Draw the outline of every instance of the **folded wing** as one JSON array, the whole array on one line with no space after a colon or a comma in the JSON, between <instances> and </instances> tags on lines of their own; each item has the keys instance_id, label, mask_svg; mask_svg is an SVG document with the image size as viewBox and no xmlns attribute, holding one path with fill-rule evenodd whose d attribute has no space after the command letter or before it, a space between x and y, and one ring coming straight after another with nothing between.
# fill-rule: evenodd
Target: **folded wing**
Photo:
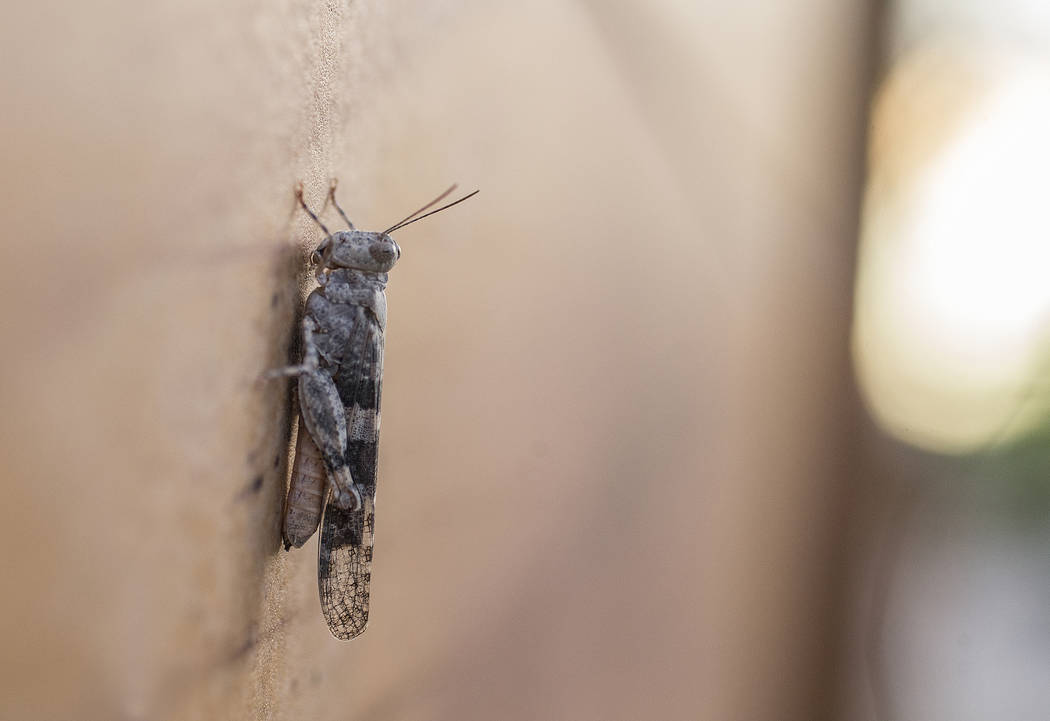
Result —
<instances>
[{"instance_id":1,"label":"folded wing","mask_svg":"<svg viewBox=\"0 0 1050 721\"><path fill-rule=\"evenodd\" d=\"M346 457L352 476L362 496L362 506L355 510L345 510L327 501L321 524L318 565L319 590L322 609L332 634L341 639L350 639L362 633L367 624L372 563L377 457L379 434L383 355L383 333L376 319L366 308L358 306L356 318L341 361L335 370L334 379L346 411L348 439Z\"/></svg>"}]
</instances>

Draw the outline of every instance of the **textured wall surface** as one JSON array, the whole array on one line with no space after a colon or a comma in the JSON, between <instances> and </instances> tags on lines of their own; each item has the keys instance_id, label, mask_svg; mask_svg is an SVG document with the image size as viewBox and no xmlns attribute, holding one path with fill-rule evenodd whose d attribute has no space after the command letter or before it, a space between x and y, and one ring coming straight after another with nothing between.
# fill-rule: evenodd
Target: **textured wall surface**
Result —
<instances>
[{"instance_id":1,"label":"textured wall surface","mask_svg":"<svg viewBox=\"0 0 1050 721\"><path fill-rule=\"evenodd\" d=\"M7 341L0 363L2 476L6 515L0 663L0 717L42 719L814 719L824 713L833 612L838 516L852 413L845 352L870 26L865 3L826 0L699 7L679 2L309 2L117 2L30 4L10 9L3 31L2 200L7 215L0 257L0 317ZM294 315L309 284L304 261L319 233L293 206L296 180L318 206L331 176L358 227L384 228L455 181L483 192L469 203L398 233L404 257L391 275L372 622L362 639L344 644L329 637L317 606L315 544L287 555L278 542L291 425L289 384L258 380L292 353Z\"/></svg>"}]
</instances>

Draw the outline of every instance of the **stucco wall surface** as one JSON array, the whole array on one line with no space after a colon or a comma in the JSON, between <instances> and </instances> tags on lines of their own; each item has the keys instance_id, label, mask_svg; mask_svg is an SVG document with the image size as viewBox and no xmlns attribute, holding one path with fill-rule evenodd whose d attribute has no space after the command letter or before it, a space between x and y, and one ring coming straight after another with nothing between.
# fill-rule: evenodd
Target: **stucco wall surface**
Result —
<instances>
[{"instance_id":1,"label":"stucco wall surface","mask_svg":"<svg viewBox=\"0 0 1050 721\"><path fill-rule=\"evenodd\" d=\"M116 2L40 2L8 8L2 34L0 149L5 238L0 249L0 383L5 545L0 623L0 717L15 719L814 719L828 689L827 613L833 598L837 516L850 414L845 345L870 28L864 3L809 0L795 3L541 2ZM315 542L292 554L279 549L279 525L292 429L290 384L259 381L263 371L294 360L294 318L310 283L305 262L319 231L295 209L292 187L303 180L308 201L320 207L330 177L358 227L384 228L456 180L479 197L398 233L404 256L391 276L371 628L346 644L330 638L317 606Z\"/></svg>"}]
</instances>

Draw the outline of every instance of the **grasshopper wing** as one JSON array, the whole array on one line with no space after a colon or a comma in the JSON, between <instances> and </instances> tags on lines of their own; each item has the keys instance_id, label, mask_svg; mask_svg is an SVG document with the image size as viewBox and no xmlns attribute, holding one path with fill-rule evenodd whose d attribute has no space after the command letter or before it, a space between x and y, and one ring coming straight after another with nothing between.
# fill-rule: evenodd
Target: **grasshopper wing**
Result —
<instances>
[{"instance_id":1,"label":"grasshopper wing","mask_svg":"<svg viewBox=\"0 0 1050 721\"><path fill-rule=\"evenodd\" d=\"M384 338L382 329L374 316L365 307L358 307L354 328L334 378L346 411L348 431L347 462L362 499L362 507L352 510L342 509L328 499L322 520L318 562L318 578L321 607L332 634L339 639L351 639L362 633L368 622L370 585L374 537L374 522Z\"/></svg>"}]
</instances>

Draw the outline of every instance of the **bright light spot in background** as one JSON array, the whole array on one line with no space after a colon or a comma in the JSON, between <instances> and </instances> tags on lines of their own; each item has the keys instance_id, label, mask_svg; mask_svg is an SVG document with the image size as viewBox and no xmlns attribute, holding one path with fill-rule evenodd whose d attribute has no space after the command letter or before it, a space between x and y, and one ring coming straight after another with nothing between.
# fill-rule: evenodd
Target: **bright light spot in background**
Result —
<instances>
[{"instance_id":1,"label":"bright light spot in background","mask_svg":"<svg viewBox=\"0 0 1050 721\"><path fill-rule=\"evenodd\" d=\"M1050 330L1050 68L1023 58L984 54L977 84L958 83L971 69L975 57L970 47L965 55L939 52L932 64L929 57L900 61L888 83L879 102L863 222L854 332L854 357L864 395L877 420L892 434L912 443L938 451L965 451L985 444L1011 422L1039 374L1048 370ZM945 99L944 82L954 84L956 108L937 107L936 98ZM909 149L921 156L909 163L887 156ZM1031 403L1029 419L1050 400ZM892 130L879 138L881 121ZM960 102L959 88L971 94Z\"/></svg>"}]
</instances>

